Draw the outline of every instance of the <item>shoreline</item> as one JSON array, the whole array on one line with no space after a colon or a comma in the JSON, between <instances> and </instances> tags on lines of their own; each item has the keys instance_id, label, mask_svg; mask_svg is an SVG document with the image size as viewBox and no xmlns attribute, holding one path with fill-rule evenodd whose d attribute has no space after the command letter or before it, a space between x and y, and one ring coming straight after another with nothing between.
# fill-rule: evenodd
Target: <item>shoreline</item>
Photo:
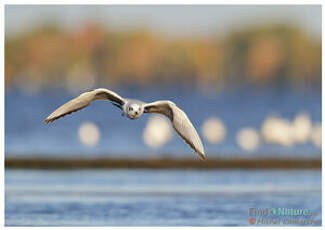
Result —
<instances>
[{"instance_id":1,"label":"shoreline","mask_svg":"<svg viewBox=\"0 0 325 230\"><path fill-rule=\"evenodd\" d=\"M211 158L204 161L193 158L172 158L162 157L141 159L127 158L108 158L110 157L75 159L77 158L44 158L10 157L5 157L5 168L8 169L124 169L203 169L246 169L250 170L259 169L314 169L321 170L322 158L314 159L270 158L238 158L234 159L224 158Z\"/></svg>"}]
</instances>

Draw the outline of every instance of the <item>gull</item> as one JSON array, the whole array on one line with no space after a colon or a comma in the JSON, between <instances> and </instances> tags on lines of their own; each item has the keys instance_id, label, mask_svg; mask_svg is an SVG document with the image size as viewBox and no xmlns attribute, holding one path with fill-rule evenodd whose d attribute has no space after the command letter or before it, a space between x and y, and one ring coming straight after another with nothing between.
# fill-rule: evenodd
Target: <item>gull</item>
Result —
<instances>
[{"instance_id":1,"label":"gull","mask_svg":"<svg viewBox=\"0 0 325 230\"><path fill-rule=\"evenodd\" d=\"M125 116L132 120L140 117L144 113L156 113L164 115L169 118L174 129L197 154L202 159L206 158L203 145L199 136L196 130L184 111L179 108L176 104L171 101L166 100L151 102L153 103L147 103L134 99L130 99L124 98L112 91L103 88L99 88L88 92L83 93L77 97L69 101L58 108L44 120L46 124L67 115L82 109L89 105L96 100L108 100L115 106L122 110L122 116Z\"/></svg>"}]
</instances>

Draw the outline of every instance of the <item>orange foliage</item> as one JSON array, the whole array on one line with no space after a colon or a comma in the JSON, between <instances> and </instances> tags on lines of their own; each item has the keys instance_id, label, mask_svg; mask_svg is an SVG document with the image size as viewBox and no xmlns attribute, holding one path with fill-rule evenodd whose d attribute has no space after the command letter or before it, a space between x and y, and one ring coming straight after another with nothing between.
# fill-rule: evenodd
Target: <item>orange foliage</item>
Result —
<instances>
[{"instance_id":1,"label":"orange foliage","mask_svg":"<svg viewBox=\"0 0 325 230\"><path fill-rule=\"evenodd\" d=\"M219 40L213 37L205 38L195 38L173 39L165 40L156 36L149 31L144 30L120 32L107 30L99 25L89 24L72 33L65 32L53 27L44 27L21 35L15 38L7 38L5 44L5 65L6 85L27 82L31 84L42 86L52 86L79 81L98 83L120 84L133 81L139 84L147 84L157 81L161 82L192 81L201 84L210 84L215 85L241 83L245 81L255 84L266 84L277 81L279 78L286 79L294 85L299 84L303 85L309 82L319 85L321 77L321 42L310 39L305 33L289 26L261 27L251 28L230 34L223 40ZM91 77L91 81L87 81L87 76Z\"/></svg>"},{"instance_id":2,"label":"orange foliage","mask_svg":"<svg viewBox=\"0 0 325 230\"><path fill-rule=\"evenodd\" d=\"M279 67L281 67L283 59L283 50L281 42L275 37L263 37L253 42L253 44L248 51L247 58L247 69L248 75L250 75L253 81L261 83L268 83L272 80L272 76L274 76Z\"/></svg>"}]
</instances>

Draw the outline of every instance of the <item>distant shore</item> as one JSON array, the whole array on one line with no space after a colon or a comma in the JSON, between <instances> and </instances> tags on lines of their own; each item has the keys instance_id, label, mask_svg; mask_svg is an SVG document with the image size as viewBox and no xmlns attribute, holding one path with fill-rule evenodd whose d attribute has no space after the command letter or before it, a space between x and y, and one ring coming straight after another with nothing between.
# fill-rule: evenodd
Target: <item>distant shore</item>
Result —
<instances>
[{"instance_id":1,"label":"distant shore","mask_svg":"<svg viewBox=\"0 0 325 230\"><path fill-rule=\"evenodd\" d=\"M192 169L255 169L316 169L321 170L321 158L317 159L310 159L274 158L211 158L204 161L193 158L165 158L163 157L139 159L127 158L78 158L41 158L5 157L5 168L28 169L115 169L119 168L140 169Z\"/></svg>"}]
</instances>

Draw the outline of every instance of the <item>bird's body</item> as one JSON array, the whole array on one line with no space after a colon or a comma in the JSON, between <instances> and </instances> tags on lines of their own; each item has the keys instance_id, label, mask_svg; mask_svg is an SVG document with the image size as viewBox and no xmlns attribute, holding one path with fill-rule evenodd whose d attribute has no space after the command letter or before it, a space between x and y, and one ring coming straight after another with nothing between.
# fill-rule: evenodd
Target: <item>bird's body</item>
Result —
<instances>
[{"instance_id":1,"label":"bird's body","mask_svg":"<svg viewBox=\"0 0 325 230\"><path fill-rule=\"evenodd\" d=\"M170 101L158 101L150 103L146 103L135 99L131 99L123 98L117 94L107 89L99 88L82 94L79 96L69 101L57 109L46 118L44 122L47 123L52 122L57 119L71 113L79 110L89 105L92 101L99 100L108 100L112 102L112 104L116 106L122 110L122 114L131 119L137 119L144 113L158 113L167 116L172 123L175 130L195 151L199 155L201 159L205 159L205 152L201 141L194 127L185 113L177 105Z\"/></svg>"}]
</instances>

